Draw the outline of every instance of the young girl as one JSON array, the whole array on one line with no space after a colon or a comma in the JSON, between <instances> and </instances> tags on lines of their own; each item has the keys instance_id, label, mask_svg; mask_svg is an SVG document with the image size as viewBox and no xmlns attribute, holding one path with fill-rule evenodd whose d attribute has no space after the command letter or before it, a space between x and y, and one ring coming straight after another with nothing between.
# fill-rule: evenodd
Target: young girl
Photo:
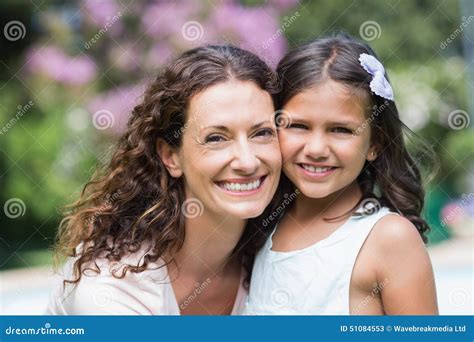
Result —
<instances>
[{"instance_id":1,"label":"young girl","mask_svg":"<svg viewBox=\"0 0 474 342\"><path fill-rule=\"evenodd\" d=\"M277 119L284 174L282 185L290 186L278 212L285 211L274 231L256 258L246 310L246 314L316 314L320 315L373 314L438 314L436 292L431 264L423 242L429 227L421 216L424 200L424 193L419 169L408 153L403 138L403 131L408 128L400 121L392 90L382 65L371 48L348 37L323 39L298 47L283 58L277 69L281 84L281 90L277 97L280 115Z\"/></svg>"}]
</instances>

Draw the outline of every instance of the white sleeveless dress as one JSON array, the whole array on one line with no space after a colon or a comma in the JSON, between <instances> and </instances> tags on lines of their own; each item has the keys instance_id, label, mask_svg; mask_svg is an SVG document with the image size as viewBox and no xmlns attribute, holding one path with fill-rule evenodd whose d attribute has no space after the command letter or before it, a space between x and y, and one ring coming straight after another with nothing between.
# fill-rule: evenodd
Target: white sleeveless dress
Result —
<instances>
[{"instance_id":1,"label":"white sleeveless dress","mask_svg":"<svg viewBox=\"0 0 474 342\"><path fill-rule=\"evenodd\" d=\"M356 259L364 242L377 221L388 214L393 214L388 208L382 207L379 211L367 216L353 216L328 237L304 249L287 252L277 252L272 250L272 237L276 228L257 255L253 269L249 295L245 304L244 314L251 315L349 315L349 289L352 272Z\"/></svg>"}]
</instances>

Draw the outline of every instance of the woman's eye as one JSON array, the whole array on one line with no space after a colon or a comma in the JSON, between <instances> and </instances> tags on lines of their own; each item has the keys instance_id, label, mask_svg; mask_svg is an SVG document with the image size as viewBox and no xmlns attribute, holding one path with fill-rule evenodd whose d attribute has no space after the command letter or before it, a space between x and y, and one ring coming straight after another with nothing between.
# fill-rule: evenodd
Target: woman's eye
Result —
<instances>
[{"instance_id":1,"label":"woman's eye","mask_svg":"<svg viewBox=\"0 0 474 342\"><path fill-rule=\"evenodd\" d=\"M338 133L343 133L352 134L352 130L349 129L344 127L336 127L332 129L333 132Z\"/></svg>"},{"instance_id":2,"label":"woman's eye","mask_svg":"<svg viewBox=\"0 0 474 342\"><path fill-rule=\"evenodd\" d=\"M268 128L264 129L263 129L259 131L254 135L256 136L274 136L275 134L275 133L272 129Z\"/></svg>"},{"instance_id":3,"label":"woman's eye","mask_svg":"<svg viewBox=\"0 0 474 342\"><path fill-rule=\"evenodd\" d=\"M307 126L303 124L294 123L289 125L288 124L288 128L303 129L307 129Z\"/></svg>"},{"instance_id":4,"label":"woman's eye","mask_svg":"<svg viewBox=\"0 0 474 342\"><path fill-rule=\"evenodd\" d=\"M220 135L210 135L206 137L204 141L206 142L204 143L215 143L219 142L224 141L224 137Z\"/></svg>"}]
</instances>

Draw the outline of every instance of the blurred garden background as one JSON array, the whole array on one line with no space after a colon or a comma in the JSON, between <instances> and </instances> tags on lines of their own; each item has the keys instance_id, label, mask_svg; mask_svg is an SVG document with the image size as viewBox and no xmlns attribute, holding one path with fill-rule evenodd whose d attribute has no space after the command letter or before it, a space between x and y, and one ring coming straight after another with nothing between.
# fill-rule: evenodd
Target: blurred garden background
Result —
<instances>
[{"instance_id":1,"label":"blurred garden background","mask_svg":"<svg viewBox=\"0 0 474 342\"><path fill-rule=\"evenodd\" d=\"M37 306L43 305L50 281L43 274L50 273L51 249L63 206L75 200L98 163L108 160L111 145L122 132L131 110L141 95L147 83L166 62L185 50L205 43L230 42L253 51L274 67L282 55L290 48L314 38L343 31L368 42L376 50L389 73L401 115L408 126L425 138L436 152L440 162L440 170L427 186L425 215L432 229L429 244L441 297L446 313L473 313L473 299L474 135L472 117L474 109L474 0L428 0L406 1L397 0L311 1L284 0L264 1L238 0L172 1L88 0L80 1L0 1L0 313L41 313Z\"/></svg>"}]
</instances>

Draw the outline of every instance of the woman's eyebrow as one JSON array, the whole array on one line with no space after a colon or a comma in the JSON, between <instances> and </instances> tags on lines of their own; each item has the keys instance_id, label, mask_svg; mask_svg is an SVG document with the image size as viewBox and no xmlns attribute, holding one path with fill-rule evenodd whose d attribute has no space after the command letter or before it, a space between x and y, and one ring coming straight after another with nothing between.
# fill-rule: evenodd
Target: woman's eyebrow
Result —
<instances>
[{"instance_id":1,"label":"woman's eyebrow","mask_svg":"<svg viewBox=\"0 0 474 342\"><path fill-rule=\"evenodd\" d=\"M208 126L203 128L203 130L208 129L216 129L224 131L229 131L229 129L227 126L221 125L211 125L213 126ZM270 122L271 121L267 120L256 124L251 127L251 130L258 128L265 124Z\"/></svg>"}]
</instances>

